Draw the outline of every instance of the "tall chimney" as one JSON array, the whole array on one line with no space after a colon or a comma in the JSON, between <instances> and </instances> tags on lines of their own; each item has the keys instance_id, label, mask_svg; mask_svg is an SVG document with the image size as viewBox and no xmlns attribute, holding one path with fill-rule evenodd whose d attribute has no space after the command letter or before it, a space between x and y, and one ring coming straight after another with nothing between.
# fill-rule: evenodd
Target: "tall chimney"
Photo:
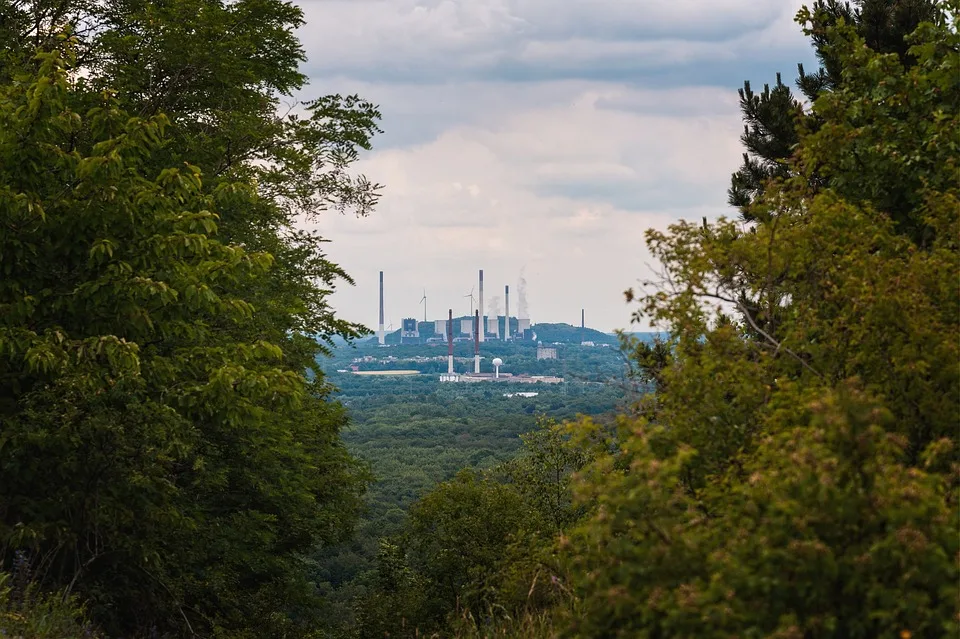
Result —
<instances>
[{"instance_id":1,"label":"tall chimney","mask_svg":"<svg viewBox=\"0 0 960 639\"><path fill-rule=\"evenodd\" d=\"M453 328L452 309L449 309L449 315L447 327L448 347L448 374L452 375L454 372L453 340Z\"/></svg>"},{"instance_id":2,"label":"tall chimney","mask_svg":"<svg viewBox=\"0 0 960 639\"><path fill-rule=\"evenodd\" d=\"M484 304L483 285L483 270L479 269L479 306L480 314L477 316L481 319L486 319L483 315ZM479 342L484 342L484 340L486 329L486 323L484 321L479 330Z\"/></svg>"},{"instance_id":3,"label":"tall chimney","mask_svg":"<svg viewBox=\"0 0 960 639\"><path fill-rule=\"evenodd\" d=\"M585 309L581 309L581 328L584 329L585 327Z\"/></svg>"},{"instance_id":4,"label":"tall chimney","mask_svg":"<svg viewBox=\"0 0 960 639\"><path fill-rule=\"evenodd\" d=\"M480 363L479 346L483 332L480 327L480 310L476 310L474 326L475 338L474 374L480 374Z\"/></svg>"},{"instance_id":5,"label":"tall chimney","mask_svg":"<svg viewBox=\"0 0 960 639\"><path fill-rule=\"evenodd\" d=\"M380 345L385 345L384 315L384 282L383 271L379 271L379 322L378 341Z\"/></svg>"},{"instance_id":6,"label":"tall chimney","mask_svg":"<svg viewBox=\"0 0 960 639\"><path fill-rule=\"evenodd\" d=\"M509 287L507 284L505 287L505 320L504 333L503 337L504 341L508 341L510 338L510 334L509 291Z\"/></svg>"}]
</instances>

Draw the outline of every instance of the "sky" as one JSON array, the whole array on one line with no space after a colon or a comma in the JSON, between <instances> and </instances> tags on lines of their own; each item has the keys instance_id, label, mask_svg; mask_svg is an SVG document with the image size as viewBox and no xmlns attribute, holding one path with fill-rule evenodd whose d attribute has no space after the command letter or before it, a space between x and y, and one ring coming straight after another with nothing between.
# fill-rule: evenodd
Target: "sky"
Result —
<instances>
[{"instance_id":1,"label":"sky","mask_svg":"<svg viewBox=\"0 0 960 639\"><path fill-rule=\"evenodd\" d=\"M300 97L355 93L379 105L384 133L374 139L374 150L364 153L354 169L385 187L376 211L366 219L327 211L312 225L331 241L327 254L355 279L356 286L341 285L331 300L340 316L376 328L378 312L378 272L384 270L386 323L397 330L403 317L423 317L424 290L429 319L469 314L480 268L485 278L485 312L509 284L512 316L518 316L518 285L523 278L531 321L577 323L584 308L588 326L602 330L649 330L647 323L630 324L635 307L625 302L623 292L651 276L656 266L644 243L647 228L664 229L677 220L737 214L726 203L726 189L743 153L737 91L747 79L758 89L781 73L792 83L798 62L815 69L813 51L794 18L802 0L300 0L307 22L299 31L308 59L304 69L311 82Z\"/></svg>"}]
</instances>

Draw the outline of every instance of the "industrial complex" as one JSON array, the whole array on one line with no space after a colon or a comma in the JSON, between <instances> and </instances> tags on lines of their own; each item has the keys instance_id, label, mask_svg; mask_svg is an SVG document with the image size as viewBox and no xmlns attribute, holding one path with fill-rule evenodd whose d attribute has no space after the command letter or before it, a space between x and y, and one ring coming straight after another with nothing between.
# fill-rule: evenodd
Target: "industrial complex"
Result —
<instances>
[{"instance_id":1,"label":"industrial complex","mask_svg":"<svg viewBox=\"0 0 960 639\"><path fill-rule=\"evenodd\" d=\"M564 382L561 377L539 375L535 376L515 374L499 370L503 363L500 358L492 359L494 372L480 373L481 345L486 341L512 341L535 342L537 337L531 326L529 317L510 317L510 286L504 286L504 313L490 316L483 314L484 302L484 274L482 268L479 272L479 293L478 306L471 316L454 318L452 309L448 309L448 315L446 319L428 320L426 309L426 291L420 301L424 306L424 320L420 321L413 317L402 318L399 334L399 344L448 344L447 371L440 375L440 382L453 382L468 383L472 382L557 383ZM474 342L473 371L455 371L454 342ZM381 346L387 346L387 335L384 322L384 272L379 272L379 323L377 339ZM557 359L557 349L538 344L537 359ZM523 282L521 278L520 295L520 309L523 314L526 305L523 296ZM473 304L474 299L472 290L468 296Z\"/></svg>"},{"instance_id":2,"label":"industrial complex","mask_svg":"<svg viewBox=\"0 0 960 639\"><path fill-rule=\"evenodd\" d=\"M536 335L531 329L531 320L527 317L510 317L510 285L504 287L505 311L503 315L489 316L483 313L484 303L484 283L483 270L479 270L479 294L477 310L470 316L454 318L452 327L453 341L458 342L473 341L475 333L480 343L489 340L516 341L536 341ZM400 333L400 343L407 344L446 343L450 330L447 319L428 320L426 313L426 292L420 302L424 304L424 319L421 321L413 317L402 318ZM379 271L379 325L377 333L377 339L380 345L387 345L387 335L384 319L384 271ZM472 290L468 297L472 297Z\"/></svg>"}]
</instances>

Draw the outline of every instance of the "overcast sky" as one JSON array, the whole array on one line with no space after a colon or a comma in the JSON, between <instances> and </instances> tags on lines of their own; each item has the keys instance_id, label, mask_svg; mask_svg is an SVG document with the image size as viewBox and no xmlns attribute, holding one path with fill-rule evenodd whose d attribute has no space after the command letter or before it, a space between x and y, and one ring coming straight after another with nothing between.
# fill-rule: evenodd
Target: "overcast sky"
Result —
<instances>
[{"instance_id":1,"label":"overcast sky","mask_svg":"<svg viewBox=\"0 0 960 639\"><path fill-rule=\"evenodd\" d=\"M309 58L305 69L312 81L303 97L332 93L357 93L381 106L384 132L356 168L385 187L379 209L369 219L326 213L315 225L329 240L329 255L356 279L356 287L343 286L332 299L341 316L377 328L378 271L384 270L386 319L398 329L401 317L424 317L420 301L425 288L430 319L469 312L478 269L485 269L485 303L511 286L511 315L517 315L516 287L523 272L531 321L577 323L584 307L588 326L606 331L629 327L631 309L622 293L650 273L651 259L643 243L646 228L664 228L674 220L731 215L725 192L742 153L736 89L748 78L758 89L780 72L792 83L798 62L814 66L810 45L793 19L802 0L300 0L308 21L300 34Z\"/></svg>"}]
</instances>

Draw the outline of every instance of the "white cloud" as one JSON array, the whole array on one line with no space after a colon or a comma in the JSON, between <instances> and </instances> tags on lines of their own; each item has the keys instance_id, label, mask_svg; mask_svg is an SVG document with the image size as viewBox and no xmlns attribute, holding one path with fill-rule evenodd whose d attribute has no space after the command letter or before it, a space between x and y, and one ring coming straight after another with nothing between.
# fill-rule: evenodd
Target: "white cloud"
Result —
<instances>
[{"instance_id":1,"label":"white cloud","mask_svg":"<svg viewBox=\"0 0 960 639\"><path fill-rule=\"evenodd\" d=\"M809 46L793 19L799 0L341 0L302 1L308 22L301 31L313 84L304 93L358 93L382 107L384 134L356 168L387 187L378 210L367 219L329 214L317 220L318 228L330 239L329 254L357 280L357 287L340 290L333 300L345 317L372 325L377 315L377 271L385 270L387 315L396 327L403 316L423 316L419 301L426 287L431 319L452 306L457 314L469 311L464 295L474 286L478 268L484 268L488 298L513 285L524 266L532 320L577 322L584 306L589 325L604 329L627 326L632 309L623 303L622 291L651 273L643 236L648 228L664 228L676 219L732 214L725 202L729 176L739 163L741 126L736 89L742 80L771 81L778 70L790 78L797 61L811 62Z\"/></svg>"},{"instance_id":2,"label":"white cloud","mask_svg":"<svg viewBox=\"0 0 960 639\"><path fill-rule=\"evenodd\" d=\"M486 270L488 283L512 284L525 264L533 320L554 321L574 315L585 304L597 326L607 329L627 326L629 312L620 293L645 274L648 261L643 238L647 227L663 228L681 215L696 218L721 212L727 180L739 157L737 107L728 98L726 115L716 113L717 90L688 88L679 92L683 97L711 103L706 115L694 119L657 113L659 105L679 100L675 91L645 92L599 85L580 87L552 107L517 105L493 121L481 120L449 129L430 143L372 153L357 168L387 185L379 210L371 218L325 217L318 224L323 233L334 240L330 252L358 280L358 287L337 293L337 304L351 317L370 320L376 313L375 271L386 270L388 315L413 316L424 287L435 302L434 310L460 304L460 288L469 291L480 267ZM684 210L645 200L645 193L681 187L694 202ZM598 182L623 191L627 204L616 204L589 191ZM600 102L603 97L620 98L633 107L631 111L610 110ZM584 193L550 194L557 185L578 185ZM652 105L652 115L641 110L643 104Z\"/></svg>"}]
</instances>

